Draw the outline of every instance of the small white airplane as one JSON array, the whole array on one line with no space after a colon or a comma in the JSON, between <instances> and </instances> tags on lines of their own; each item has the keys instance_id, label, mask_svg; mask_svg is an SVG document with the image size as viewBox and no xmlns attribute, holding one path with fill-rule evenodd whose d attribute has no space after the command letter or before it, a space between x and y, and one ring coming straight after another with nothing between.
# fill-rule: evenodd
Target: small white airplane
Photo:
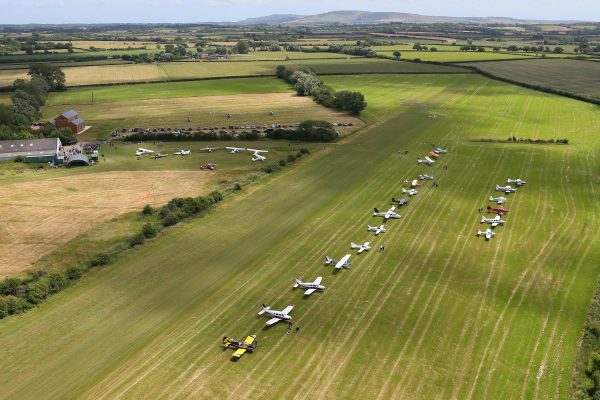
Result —
<instances>
[{"instance_id":1,"label":"small white airplane","mask_svg":"<svg viewBox=\"0 0 600 400\"><path fill-rule=\"evenodd\" d=\"M494 237L495 237L495 233L489 228L488 229L484 231L478 230L477 232L477 236L485 236L485 239L488 240Z\"/></svg>"},{"instance_id":2,"label":"small white airplane","mask_svg":"<svg viewBox=\"0 0 600 400\"><path fill-rule=\"evenodd\" d=\"M268 151L266 150L260 150L248 148L245 150L247 150L253 153L252 156L252 161L259 161L264 162L266 159L266 157L260 154L263 153L268 153Z\"/></svg>"},{"instance_id":3,"label":"small white airplane","mask_svg":"<svg viewBox=\"0 0 600 400\"><path fill-rule=\"evenodd\" d=\"M431 159L427 156L423 159L419 158L417 158L417 162L420 163L429 164L427 165L431 165L436 162L435 161Z\"/></svg>"},{"instance_id":4,"label":"small white airplane","mask_svg":"<svg viewBox=\"0 0 600 400\"><path fill-rule=\"evenodd\" d=\"M393 205L404 206L408 204L408 200L405 198L404 197L399 199L400 200L395 199L395 197L392 197L392 203Z\"/></svg>"},{"instance_id":5,"label":"small white airplane","mask_svg":"<svg viewBox=\"0 0 600 400\"><path fill-rule=\"evenodd\" d=\"M398 219L402 216L395 212L395 206L392 206L390 209L384 212L380 212L377 208L374 208L374 211L373 216L376 217L383 217L385 221L386 220L391 218Z\"/></svg>"},{"instance_id":6,"label":"small white airplane","mask_svg":"<svg viewBox=\"0 0 600 400\"><path fill-rule=\"evenodd\" d=\"M302 282L300 279L296 278L295 280L295 284L293 285L294 289L299 287L307 289L304 293L304 296L308 296L312 294L314 292L318 290L323 291L326 287L322 285L321 286L322 277L317 277L314 282Z\"/></svg>"},{"instance_id":7,"label":"small white airplane","mask_svg":"<svg viewBox=\"0 0 600 400\"><path fill-rule=\"evenodd\" d=\"M358 250L357 254L361 254L362 252L367 251L371 249L370 244L369 242L365 242L364 244L356 244L353 242L351 242L351 247L352 249L356 249Z\"/></svg>"},{"instance_id":8,"label":"small white airplane","mask_svg":"<svg viewBox=\"0 0 600 400\"><path fill-rule=\"evenodd\" d=\"M204 151L210 153L214 151L214 150L218 150L220 148L216 147L205 147L207 148L200 149L200 151Z\"/></svg>"},{"instance_id":9,"label":"small white airplane","mask_svg":"<svg viewBox=\"0 0 600 400\"><path fill-rule=\"evenodd\" d=\"M413 196L417 194L418 192L417 190L413 189L411 189L407 190L403 188L402 191L402 193L407 194L410 196Z\"/></svg>"},{"instance_id":10,"label":"small white airplane","mask_svg":"<svg viewBox=\"0 0 600 400\"><path fill-rule=\"evenodd\" d=\"M496 197L490 196L489 199L490 202L494 202L498 204L502 204L506 202L508 200L504 197Z\"/></svg>"},{"instance_id":11,"label":"small white airplane","mask_svg":"<svg viewBox=\"0 0 600 400\"><path fill-rule=\"evenodd\" d=\"M507 222L503 220L502 220L499 215L498 215L493 218L487 218L484 216L482 216L481 223L487 223L491 224L492 227L495 227L499 225L503 225Z\"/></svg>"},{"instance_id":12,"label":"small white airplane","mask_svg":"<svg viewBox=\"0 0 600 400\"><path fill-rule=\"evenodd\" d=\"M166 154L162 154L159 152L160 153L156 153L151 156L152 158L157 159L169 156Z\"/></svg>"},{"instance_id":13,"label":"small white airplane","mask_svg":"<svg viewBox=\"0 0 600 400\"><path fill-rule=\"evenodd\" d=\"M516 192L517 190L516 188L512 188L510 185L502 186L501 186L497 184L496 186L496 190L498 191L502 191L507 194Z\"/></svg>"},{"instance_id":14,"label":"small white airplane","mask_svg":"<svg viewBox=\"0 0 600 400\"><path fill-rule=\"evenodd\" d=\"M417 179L413 179L415 180L412 180L411 184L411 188L415 188L421 186L421 185Z\"/></svg>"},{"instance_id":15,"label":"small white airplane","mask_svg":"<svg viewBox=\"0 0 600 400\"><path fill-rule=\"evenodd\" d=\"M294 309L294 305L290 305L280 311L273 310L269 307L263 304L262 309L258 314L259 315L267 314L267 316L273 317L267 321L265 325L270 326L282 320L291 321L292 317L288 314Z\"/></svg>"},{"instance_id":16,"label":"small white airplane","mask_svg":"<svg viewBox=\"0 0 600 400\"><path fill-rule=\"evenodd\" d=\"M513 183L517 185L517 186L521 186L526 184L527 183L519 178L516 179L512 179L508 178L507 181L507 183Z\"/></svg>"},{"instance_id":17,"label":"small white airplane","mask_svg":"<svg viewBox=\"0 0 600 400\"><path fill-rule=\"evenodd\" d=\"M246 150L245 148L231 147L226 147L227 150L229 150L229 153L232 154L238 153L238 152Z\"/></svg>"},{"instance_id":18,"label":"small white airplane","mask_svg":"<svg viewBox=\"0 0 600 400\"><path fill-rule=\"evenodd\" d=\"M342 259L338 260L336 260L328 256L325 257L326 261L325 262L326 265L335 264L334 268L337 269L341 269L343 268L348 269L351 265L350 261L349 263L348 261L351 256L350 254L346 254Z\"/></svg>"},{"instance_id":19,"label":"small white airplane","mask_svg":"<svg viewBox=\"0 0 600 400\"><path fill-rule=\"evenodd\" d=\"M137 148L136 153L135 151L136 156L140 156L148 154L151 154L155 152L153 151L148 149L142 148Z\"/></svg>"},{"instance_id":20,"label":"small white airplane","mask_svg":"<svg viewBox=\"0 0 600 400\"><path fill-rule=\"evenodd\" d=\"M183 155L181 156L189 155L191 154L191 150L186 150L180 149L173 154L176 155Z\"/></svg>"},{"instance_id":21,"label":"small white airplane","mask_svg":"<svg viewBox=\"0 0 600 400\"><path fill-rule=\"evenodd\" d=\"M386 232L386 230L384 226L384 224L383 224L378 227L376 226L372 226L368 225L368 231L374 231L376 236L380 234L382 232Z\"/></svg>"},{"instance_id":22,"label":"small white airplane","mask_svg":"<svg viewBox=\"0 0 600 400\"><path fill-rule=\"evenodd\" d=\"M419 177L420 180L432 180L434 179L433 176L432 176L425 174L420 174Z\"/></svg>"},{"instance_id":23,"label":"small white airplane","mask_svg":"<svg viewBox=\"0 0 600 400\"><path fill-rule=\"evenodd\" d=\"M439 148L437 148L433 150L434 152L439 154L440 153L448 153L448 149L442 149L438 147Z\"/></svg>"}]
</instances>

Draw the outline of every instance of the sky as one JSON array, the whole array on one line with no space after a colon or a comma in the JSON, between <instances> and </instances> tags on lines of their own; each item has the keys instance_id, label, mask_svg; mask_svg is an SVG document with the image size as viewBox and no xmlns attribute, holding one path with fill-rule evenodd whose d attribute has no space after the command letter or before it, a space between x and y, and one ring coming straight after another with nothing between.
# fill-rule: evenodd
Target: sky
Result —
<instances>
[{"instance_id":1,"label":"sky","mask_svg":"<svg viewBox=\"0 0 600 400\"><path fill-rule=\"evenodd\" d=\"M391 11L430 15L473 17L499 16L528 19L571 20L600 20L600 0L399 0L301 0L297 1L283 0L0 0L0 24L49 23L130 23L163 22L179 23L221 21L238 21L246 18L277 14L299 14L306 15L338 10Z\"/></svg>"}]
</instances>

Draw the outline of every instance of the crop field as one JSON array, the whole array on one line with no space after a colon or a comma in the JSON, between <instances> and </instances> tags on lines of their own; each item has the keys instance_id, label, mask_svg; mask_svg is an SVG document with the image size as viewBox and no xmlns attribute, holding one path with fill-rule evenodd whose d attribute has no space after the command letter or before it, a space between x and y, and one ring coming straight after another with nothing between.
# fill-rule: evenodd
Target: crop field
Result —
<instances>
[{"instance_id":1,"label":"crop field","mask_svg":"<svg viewBox=\"0 0 600 400\"><path fill-rule=\"evenodd\" d=\"M256 52L253 52L249 54L235 54L231 56L235 59L244 60L278 60L283 61L288 60L315 59L329 58L338 59L346 59L352 57L345 54L338 53L318 52L314 53L306 52L291 52L281 51L277 52L265 51L260 51Z\"/></svg>"},{"instance_id":2,"label":"crop field","mask_svg":"<svg viewBox=\"0 0 600 400\"><path fill-rule=\"evenodd\" d=\"M449 66L444 66L428 64L422 64L410 62L370 58L352 58L344 61L336 60L303 60L297 63L299 65L305 65L311 68L318 74L377 73L412 73L417 74L422 73L426 74L431 73L469 73L465 69Z\"/></svg>"},{"instance_id":3,"label":"crop field","mask_svg":"<svg viewBox=\"0 0 600 400\"><path fill-rule=\"evenodd\" d=\"M331 122L340 121L352 122L357 126L362 125L361 121L344 113L320 106L310 98L297 96L289 92L282 93L262 93L210 96L179 97L173 98L117 101L95 104L78 104L76 108L80 115L85 116L86 123L95 127L89 133L95 133L100 137L106 137L114 128L155 127L186 127L209 126L299 123L308 119L323 119ZM71 105L58 104L44 107L43 112L45 119L60 114ZM232 113L231 117L227 119L226 113ZM189 115L191 122L186 122Z\"/></svg>"},{"instance_id":4,"label":"crop field","mask_svg":"<svg viewBox=\"0 0 600 400\"><path fill-rule=\"evenodd\" d=\"M488 49L488 51L483 52L471 51L467 52L455 51L436 51L438 52L423 51L419 52L415 51L401 51L401 59L407 59L411 60L420 59L424 61L449 62L455 63L457 62L480 61L496 60L519 59L535 57L535 54L521 54L501 52L494 52ZM378 51L378 54L384 55L389 57L393 57L393 51Z\"/></svg>"},{"instance_id":5,"label":"crop field","mask_svg":"<svg viewBox=\"0 0 600 400\"><path fill-rule=\"evenodd\" d=\"M138 211L146 204L160 206L175 197L196 196L220 187L218 182L234 180L258 168L261 164L251 162L248 154L230 155L226 152L204 153L199 150L209 145L214 147L225 146L223 142L212 143L200 142L179 142L181 143L149 144L144 145L171 156L158 160L145 157L138 161L134 155L137 145L123 145L116 147L103 147L100 152L107 157L99 165L75 170L58 169L39 172L17 173L12 169L4 169L0 176L0 213L4 216L0 229L0 278L18 273L27 269L45 255L55 251L73 239L106 221L127 212ZM289 143L283 141L270 143L235 142L236 146L257 147L268 149L271 157L277 159L286 153ZM201 163L216 162L219 169L210 172L198 170ZM170 154L181 148L193 150L191 156L177 157Z\"/></svg>"},{"instance_id":6,"label":"crop field","mask_svg":"<svg viewBox=\"0 0 600 400\"><path fill-rule=\"evenodd\" d=\"M89 49L90 47L94 47L98 49L118 49L139 48L145 46L149 49L153 49L156 48L157 43L153 42L127 41L111 41L93 40L87 41L73 40L71 42L75 48Z\"/></svg>"},{"instance_id":7,"label":"crop field","mask_svg":"<svg viewBox=\"0 0 600 400\"><path fill-rule=\"evenodd\" d=\"M163 99L176 97L203 96L234 94L289 92L294 89L282 80L274 77L266 77L262 78L237 78L217 80L152 83L141 85L137 84L129 85L121 85L87 88L74 88L67 91L51 93L47 101L47 105L75 105L92 103L92 93L94 103L99 103L129 100Z\"/></svg>"},{"instance_id":8,"label":"crop field","mask_svg":"<svg viewBox=\"0 0 600 400\"><path fill-rule=\"evenodd\" d=\"M482 70L498 76L526 83L563 90L588 96L600 97L600 63L591 61L550 59L542 60L535 60L480 63L474 65Z\"/></svg>"},{"instance_id":9,"label":"crop field","mask_svg":"<svg viewBox=\"0 0 600 400\"><path fill-rule=\"evenodd\" d=\"M367 83L352 76L326 77L331 86L364 91L369 105L367 117L377 124L341 142L327 146L283 172L234 197L203 218L192 221L84 278L81 282L23 316L0 322L0 346L10 350L0 360L0 398L271 398L460 399L567 398L570 375L581 331L600 267L598 184L598 115L593 105L520 88L471 74L431 76L430 85L420 76L370 76ZM503 183L507 176L525 178L527 185L509 196L507 223L489 243L474 236L482 208L495 183ZM373 207L387 208L391 195L398 195L403 181L425 171L435 176L439 188L427 182L401 211L402 219L386 222L387 232L376 238L366 231ZM284 323L264 330L265 318L256 315L262 302L277 309L295 303L292 315L301 332L286 335ZM234 364L218 345L225 334L238 338L257 333L260 347ZM351 257L352 267L336 274L322 264L325 254L338 257L349 251L349 242L372 241L373 251ZM510 135L540 138L569 137L568 146L482 143L471 139L504 138ZM295 276L307 280L322 276L327 289L306 299L291 287ZM451 149L432 167L415 164L415 158L430 150L433 144ZM375 250L385 243L385 253Z\"/></svg>"}]
</instances>

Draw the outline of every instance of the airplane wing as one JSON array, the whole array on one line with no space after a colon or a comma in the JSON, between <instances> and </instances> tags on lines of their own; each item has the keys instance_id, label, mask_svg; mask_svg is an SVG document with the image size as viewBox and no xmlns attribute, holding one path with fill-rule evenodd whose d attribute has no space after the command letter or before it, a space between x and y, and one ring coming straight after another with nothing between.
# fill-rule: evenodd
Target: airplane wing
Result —
<instances>
[{"instance_id":1,"label":"airplane wing","mask_svg":"<svg viewBox=\"0 0 600 400\"><path fill-rule=\"evenodd\" d=\"M344 268L345 263L346 264L350 257L350 254L346 254L341 260L339 260L335 266L336 269L339 269Z\"/></svg>"},{"instance_id":2,"label":"airplane wing","mask_svg":"<svg viewBox=\"0 0 600 400\"><path fill-rule=\"evenodd\" d=\"M488 229L485 233L485 235L486 239L490 239L492 236L492 232L489 230Z\"/></svg>"},{"instance_id":3,"label":"airplane wing","mask_svg":"<svg viewBox=\"0 0 600 400\"><path fill-rule=\"evenodd\" d=\"M250 345L255 342L255 337L250 335L243 341L247 344Z\"/></svg>"},{"instance_id":4,"label":"airplane wing","mask_svg":"<svg viewBox=\"0 0 600 400\"><path fill-rule=\"evenodd\" d=\"M498 222L494 222L490 225L493 227L495 227L499 225Z\"/></svg>"},{"instance_id":5,"label":"airplane wing","mask_svg":"<svg viewBox=\"0 0 600 400\"><path fill-rule=\"evenodd\" d=\"M267 326L270 326L280 321L281 319L276 317L274 318L269 319L266 323Z\"/></svg>"},{"instance_id":6,"label":"airplane wing","mask_svg":"<svg viewBox=\"0 0 600 400\"><path fill-rule=\"evenodd\" d=\"M319 284L321 283L322 279L322 277L317 277L313 283L318 285Z\"/></svg>"},{"instance_id":7,"label":"airplane wing","mask_svg":"<svg viewBox=\"0 0 600 400\"><path fill-rule=\"evenodd\" d=\"M246 351L246 349L241 349L241 348L237 350L232 354L232 357L236 358L240 358Z\"/></svg>"},{"instance_id":8,"label":"airplane wing","mask_svg":"<svg viewBox=\"0 0 600 400\"><path fill-rule=\"evenodd\" d=\"M283 314L288 314L293 310L294 306L293 305L289 305L291 306L288 306L284 309L282 311Z\"/></svg>"},{"instance_id":9,"label":"airplane wing","mask_svg":"<svg viewBox=\"0 0 600 400\"><path fill-rule=\"evenodd\" d=\"M315 292L317 290L313 288L310 289L306 290L304 293L305 296L307 296Z\"/></svg>"}]
</instances>

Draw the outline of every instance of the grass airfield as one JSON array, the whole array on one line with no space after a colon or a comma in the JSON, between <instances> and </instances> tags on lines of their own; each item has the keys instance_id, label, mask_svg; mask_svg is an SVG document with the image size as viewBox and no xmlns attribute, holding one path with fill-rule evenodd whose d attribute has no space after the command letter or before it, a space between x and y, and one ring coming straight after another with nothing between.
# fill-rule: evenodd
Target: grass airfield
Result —
<instances>
[{"instance_id":1,"label":"grass airfield","mask_svg":"<svg viewBox=\"0 0 600 400\"><path fill-rule=\"evenodd\" d=\"M0 322L0 345L8 351L0 361L0 398L330 398L401 399L562 398L569 394L570 375L589 301L595 291L599 260L598 149L595 135L600 125L595 106L488 80L473 74L417 77L407 76L325 77L331 86L363 91L370 106L363 117L373 125L338 143L330 145L227 201L208 216L190 222L88 276L83 281L26 314ZM473 236L480 222L476 210L507 176L525 178L528 186L509 196L507 223L489 243ZM399 195L403 180L424 172L434 175L441 185L434 189L429 181L401 212L403 218L386 223L388 231L376 239L366 229L373 207L386 208L392 195ZM338 257L349 251L349 243L366 241L387 246L385 251L352 256L352 269L334 273L322 264L325 254ZM266 318L256 316L263 302L277 309L296 303L292 316L301 326L300 334L285 335L285 323L263 330ZM235 363L218 346L223 335L238 337L257 333L260 349ZM518 137L569 138L569 146L480 143L471 139L507 137L512 134ZM303 300L302 291L291 288L295 276L308 280L323 275L327 290ZM431 149L431 143L451 149L432 167L416 164L415 159Z\"/></svg>"}]
</instances>

